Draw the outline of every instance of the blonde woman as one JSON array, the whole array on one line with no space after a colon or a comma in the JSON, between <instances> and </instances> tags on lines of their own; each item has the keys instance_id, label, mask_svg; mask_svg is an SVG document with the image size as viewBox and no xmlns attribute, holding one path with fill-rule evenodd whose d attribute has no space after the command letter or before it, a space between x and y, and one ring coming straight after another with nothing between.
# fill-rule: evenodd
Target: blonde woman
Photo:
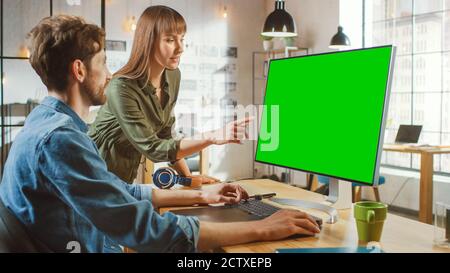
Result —
<instances>
[{"instance_id":1,"label":"blonde woman","mask_svg":"<svg viewBox=\"0 0 450 273\"><path fill-rule=\"evenodd\" d=\"M240 143L245 134L245 128L250 119L232 122L219 130L207 132L191 139L174 140L171 133L175 118L172 114L178 96L181 76L178 67L183 51L183 41L186 30L186 24L184 18L174 9L164 6L151 6L145 10L138 20L131 54L127 64L115 74L107 89L107 102L100 110L88 134L95 142L102 156L107 163L109 170L125 181L132 182L136 176L140 160L142 155L154 162L171 162L173 166L180 175L194 178L193 183L209 183L217 180L206 176L192 176L184 158L197 152L213 144L220 145L230 143Z\"/></svg>"}]
</instances>

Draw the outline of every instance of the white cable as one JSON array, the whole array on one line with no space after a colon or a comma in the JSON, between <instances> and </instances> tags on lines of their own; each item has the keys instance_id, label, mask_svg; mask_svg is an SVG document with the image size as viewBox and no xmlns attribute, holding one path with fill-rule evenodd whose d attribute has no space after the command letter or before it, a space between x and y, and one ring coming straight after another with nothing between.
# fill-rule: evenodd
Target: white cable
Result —
<instances>
[{"instance_id":1,"label":"white cable","mask_svg":"<svg viewBox=\"0 0 450 273\"><path fill-rule=\"evenodd\" d=\"M388 205L391 206L392 206L392 205L395 201L399 195L400 193L403 189L407 182L411 179L413 179L413 177L407 177L409 178L405 178L407 179L405 180L400 188L397 193Z\"/></svg>"}]
</instances>

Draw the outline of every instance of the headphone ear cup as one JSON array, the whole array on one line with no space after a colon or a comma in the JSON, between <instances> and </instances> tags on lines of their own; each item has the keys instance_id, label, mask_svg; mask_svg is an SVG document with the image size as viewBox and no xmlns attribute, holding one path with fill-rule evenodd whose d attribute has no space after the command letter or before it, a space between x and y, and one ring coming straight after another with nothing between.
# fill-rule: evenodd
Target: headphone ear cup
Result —
<instances>
[{"instance_id":1,"label":"headphone ear cup","mask_svg":"<svg viewBox=\"0 0 450 273\"><path fill-rule=\"evenodd\" d=\"M156 171L153 175L153 182L158 188L163 189L168 189L175 185L177 182L178 178L174 170L170 168L166 167L167 168L161 168Z\"/></svg>"},{"instance_id":2,"label":"headphone ear cup","mask_svg":"<svg viewBox=\"0 0 450 273\"><path fill-rule=\"evenodd\" d=\"M176 175L176 179L177 183L176 181L177 184L181 184L181 185L190 187L192 184L193 179L189 177L187 177Z\"/></svg>"}]
</instances>

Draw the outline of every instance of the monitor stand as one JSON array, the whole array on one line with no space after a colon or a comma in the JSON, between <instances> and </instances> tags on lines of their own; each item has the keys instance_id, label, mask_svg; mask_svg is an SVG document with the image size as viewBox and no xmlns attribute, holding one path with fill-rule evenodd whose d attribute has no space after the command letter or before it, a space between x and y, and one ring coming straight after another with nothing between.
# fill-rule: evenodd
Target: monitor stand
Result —
<instances>
[{"instance_id":1,"label":"monitor stand","mask_svg":"<svg viewBox=\"0 0 450 273\"><path fill-rule=\"evenodd\" d=\"M345 181L340 181L335 178L330 178L329 183L329 193L324 204L328 205L337 209L348 209L352 207L352 183Z\"/></svg>"},{"instance_id":2,"label":"monitor stand","mask_svg":"<svg viewBox=\"0 0 450 273\"><path fill-rule=\"evenodd\" d=\"M343 209L347 209L352 207L352 183L347 182L343 181L340 183L336 178L330 178L329 185L329 194L326 200L321 203L315 202L296 199L278 198L271 198L270 200L279 204L297 207L305 209L314 209L322 211L328 214L330 216L326 221L327 223L332 224L336 223L338 219L338 214L337 210Z\"/></svg>"}]
</instances>

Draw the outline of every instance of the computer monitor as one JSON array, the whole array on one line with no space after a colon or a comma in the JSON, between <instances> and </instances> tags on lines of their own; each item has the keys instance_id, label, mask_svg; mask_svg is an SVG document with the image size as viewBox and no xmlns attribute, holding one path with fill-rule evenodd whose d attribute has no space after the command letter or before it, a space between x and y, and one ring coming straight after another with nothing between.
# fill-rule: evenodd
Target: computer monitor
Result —
<instances>
[{"instance_id":1,"label":"computer monitor","mask_svg":"<svg viewBox=\"0 0 450 273\"><path fill-rule=\"evenodd\" d=\"M376 185L379 177L379 169L389 98L395 52L395 47L389 45L377 47L318 54L280 59L275 59L270 61L260 129L255 158L257 162L269 164L326 176L344 181L355 182L365 185Z\"/></svg>"}]
</instances>

